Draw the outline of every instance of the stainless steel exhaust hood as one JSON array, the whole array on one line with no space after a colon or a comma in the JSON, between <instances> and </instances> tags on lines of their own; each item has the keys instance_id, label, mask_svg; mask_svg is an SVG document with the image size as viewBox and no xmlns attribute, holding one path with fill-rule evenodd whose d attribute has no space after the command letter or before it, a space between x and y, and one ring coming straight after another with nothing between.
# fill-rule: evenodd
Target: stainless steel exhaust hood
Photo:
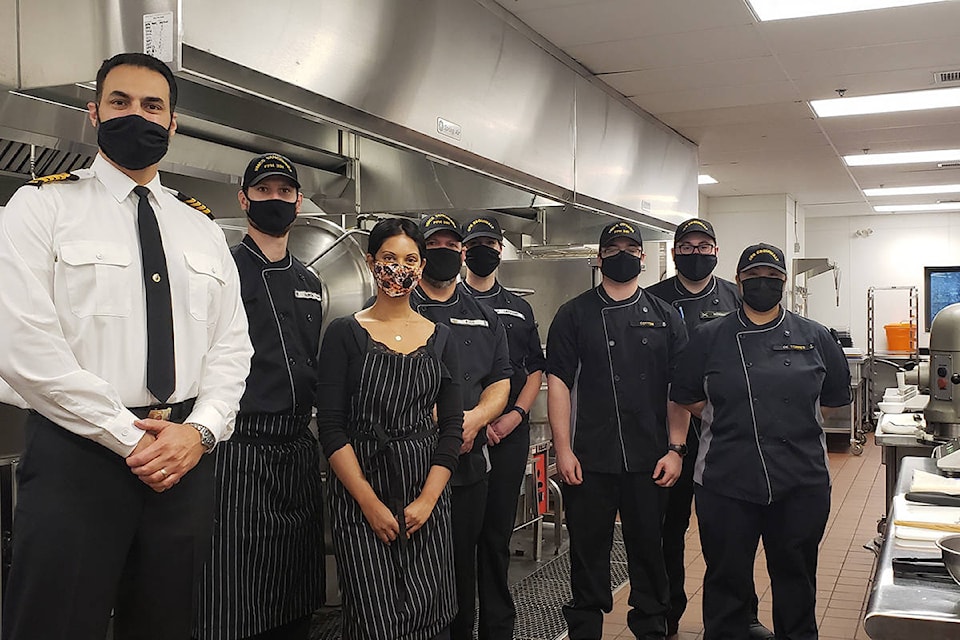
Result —
<instances>
[{"instance_id":1,"label":"stainless steel exhaust hood","mask_svg":"<svg viewBox=\"0 0 960 640\"><path fill-rule=\"evenodd\" d=\"M207 0L75 0L68 15L59 0L19 0L19 85L26 90L91 80L101 60L118 51L148 49L169 60L186 84L180 110L197 120L191 136L224 144L222 128L288 144L310 156L297 162L357 179L355 168L323 166L322 157L359 158L359 185L348 182L332 200L348 202L344 195L356 189L360 195L359 210L394 209L388 193L380 191L377 161L390 154L373 145L406 148L452 165L433 172L433 184L447 192L448 200L473 203L468 190L481 194L488 188L471 185L462 193L450 185L469 183L450 168L467 167L521 192L531 192L574 205L577 211L606 211L666 230L697 209L697 147L621 98L606 92L543 49L498 14L474 0L273 0L269 38L265 39L262 3L246 0L230 2L229 28L224 27L224 4ZM366 182L364 154L370 156L373 181ZM420 176L426 168L422 160L406 174ZM357 132L371 139L353 143L346 132ZM71 55L53 57L50 41ZM410 196L410 208L428 209ZM250 138L224 146L250 146ZM246 104L259 105L261 111L245 109Z\"/></svg>"}]
</instances>

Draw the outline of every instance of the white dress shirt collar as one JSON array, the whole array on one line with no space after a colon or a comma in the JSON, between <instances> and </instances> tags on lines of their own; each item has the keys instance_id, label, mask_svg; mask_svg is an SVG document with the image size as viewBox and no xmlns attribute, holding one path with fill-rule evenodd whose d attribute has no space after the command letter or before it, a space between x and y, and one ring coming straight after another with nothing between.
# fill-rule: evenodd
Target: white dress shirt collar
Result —
<instances>
[{"instance_id":1,"label":"white dress shirt collar","mask_svg":"<svg viewBox=\"0 0 960 640\"><path fill-rule=\"evenodd\" d=\"M98 153L91 167L97 178L117 201L121 203L129 197L137 183L109 162L102 154ZM155 206L162 207L159 196L162 189L158 172L146 186L153 196Z\"/></svg>"}]
</instances>

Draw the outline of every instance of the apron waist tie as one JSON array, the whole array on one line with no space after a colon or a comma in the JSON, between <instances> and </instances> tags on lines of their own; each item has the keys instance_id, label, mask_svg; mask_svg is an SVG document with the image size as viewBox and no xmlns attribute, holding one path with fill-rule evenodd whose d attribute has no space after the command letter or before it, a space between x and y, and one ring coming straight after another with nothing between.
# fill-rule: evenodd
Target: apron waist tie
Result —
<instances>
[{"instance_id":1,"label":"apron waist tie","mask_svg":"<svg viewBox=\"0 0 960 640\"><path fill-rule=\"evenodd\" d=\"M385 461L388 479L388 489L385 503L397 520L399 526L398 545L391 545L391 557L393 561L398 587L397 606L404 606L408 600L407 574L404 564L404 551L408 543L404 510L406 505L401 484L402 478L399 461L394 444L400 441L411 441L424 440L436 434L434 429L423 430L402 436L390 437L381 424L372 424L374 433L348 433L348 437L353 440L376 441L377 447L369 459L368 466L364 471L368 476L373 464L381 459Z\"/></svg>"}]
</instances>

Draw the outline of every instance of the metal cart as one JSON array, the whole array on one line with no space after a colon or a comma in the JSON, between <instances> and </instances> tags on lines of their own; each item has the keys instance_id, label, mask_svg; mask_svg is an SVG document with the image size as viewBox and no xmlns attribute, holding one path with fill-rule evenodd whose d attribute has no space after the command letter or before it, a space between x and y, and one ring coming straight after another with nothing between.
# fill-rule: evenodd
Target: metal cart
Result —
<instances>
[{"instance_id":1,"label":"metal cart","mask_svg":"<svg viewBox=\"0 0 960 640\"><path fill-rule=\"evenodd\" d=\"M886 387L896 386L896 373L912 362L919 366L920 358L917 331L919 324L919 301L918 288L914 286L893 286L891 287L869 287L867 294L867 351L864 359L865 371L864 375L865 387L865 411L866 419L872 428L876 428L876 419L877 403L881 400ZM876 292L891 292L895 295L906 296L908 319L910 326L910 342L908 351L879 351L876 346Z\"/></svg>"}]
</instances>

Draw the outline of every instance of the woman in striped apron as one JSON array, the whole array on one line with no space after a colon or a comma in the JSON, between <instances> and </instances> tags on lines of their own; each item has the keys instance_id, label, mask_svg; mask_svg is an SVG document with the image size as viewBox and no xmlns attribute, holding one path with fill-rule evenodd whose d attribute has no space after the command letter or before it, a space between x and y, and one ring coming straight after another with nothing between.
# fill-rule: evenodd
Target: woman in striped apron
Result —
<instances>
[{"instance_id":1,"label":"woman in striped apron","mask_svg":"<svg viewBox=\"0 0 960 640\"><path fill-rule=\"evenodd\" d=\"M201 640L307 640L312 614L323 603L324 563L321 484L318 443L308 429L315 394L321 321L321 285L317 277L287 251L287 234L302 200L294 166L278 154L266 154L252 160L245 174L239 201L249 216L248 234L232 250L240 274L241 295L248 317L250 338L255 350L233 435L214 450L217 485L217 504L212 553L204 569L195 635Z\"/></svg>"},{"instance_id":2,"label":"woman in striped apron","mask_svg":"<svg viewBox=\"0 0 960 640\"><path fill-rule=\"evenodd\" d=\"M317 414L321 444L335 474L329 486L332 531L343 602L343 636L345 640L429 640L449 637L447 629L456 611L448 481L456 464L462 437L462 407L458 385L459 369L455 348L444 325L435 325L410 309L408 298L422 271L424 247L421 233L410 220L392 219L379 222L370 233L367 261L379 284L377 301L371 308L333 322L328 328L321 348Z\"/></svg>"}]
</instances>

